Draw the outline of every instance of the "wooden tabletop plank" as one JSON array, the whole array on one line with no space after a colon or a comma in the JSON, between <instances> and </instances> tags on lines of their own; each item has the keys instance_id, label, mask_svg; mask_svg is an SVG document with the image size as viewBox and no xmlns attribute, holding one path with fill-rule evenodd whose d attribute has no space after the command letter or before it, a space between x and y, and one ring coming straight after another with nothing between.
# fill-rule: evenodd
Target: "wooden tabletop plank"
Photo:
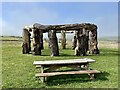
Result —
<instances>
[{"instance_id":1,"label":"wooden tabletop plank","mask_svg":"<svg viewBox=\"0 0 120 90\"><path fill-rule=\"evenodd\" d=\"M43 61L34 61L33 64L36 65L52 65L55 64L53 65L58 64L75 64L86 63L95 62L95 60L87 58L83 58L85 59L77 59L63 60L57 60Z\"/></svg>"}]
</instances>

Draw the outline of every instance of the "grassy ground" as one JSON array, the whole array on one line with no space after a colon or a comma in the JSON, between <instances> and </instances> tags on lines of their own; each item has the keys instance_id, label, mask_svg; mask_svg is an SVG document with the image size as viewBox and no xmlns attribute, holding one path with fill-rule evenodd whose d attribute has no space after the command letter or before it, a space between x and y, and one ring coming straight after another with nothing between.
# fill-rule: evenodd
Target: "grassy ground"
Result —
<instances>
[{"instance_id":1,"label":"grassy ground","mask_svg":"<svg viewBox=\"0 0 120 90\"><path fill-rule=\"evenodd\" d=\"M118 52L117 48L103 48L105 47L100 48L100 55L94 56L73 56L74 52L70 47L65 50L60 49L60 56L55 57L51 57L50 55L50 51L47 47L47 44L44 50L42 52L42 56L33 56L30 54L22 54L21 49L21 42L13 42L8 41L10 42L3 42L2 49L2 87L5 88L117 88L118 86ZM35 77L36 69L34 65L33 67L33 61L38 60L53 60L66 59L64 60L70 59L74 59L83 58L91 58L96 60L96 62L91 64L90 66L93 70L94 69L101 71L101 74L96 74L96 79L92 81L90 81L87 75L66 75L49 77L45 83L39 83L37 78ZM69 44L68 44L69 46L71 45Z\"/></svg>"}]
</instances>

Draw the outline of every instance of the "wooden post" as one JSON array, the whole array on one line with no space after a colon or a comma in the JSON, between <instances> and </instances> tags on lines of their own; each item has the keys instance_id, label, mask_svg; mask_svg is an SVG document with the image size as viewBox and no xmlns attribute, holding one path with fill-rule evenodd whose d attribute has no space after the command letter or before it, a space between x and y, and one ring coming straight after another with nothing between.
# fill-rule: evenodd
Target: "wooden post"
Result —
<instances>
[{"instance_id":1,"label":"wooden post","mask_svg":"<svg viewBox=\"0 0 120 90\"><path fill-rule=\"evenodd\" d=\"M89 31L89 54L99 54L99 51L97 45L98 44L97 39L97 30L96 29L94 30Z\"/></svg>"},{"instance_id":2,"label":"wooden post","mask_svg":"<svg viewBox=\"0 0 120 90\"><path fill-rule=\"evenodd\" d=\"M22 53L25 54L29 53L30 47L30 34L28 30L24 28L23 31L22 37L23 39L22 49Z\"/></svg>"},{"instance_id":3,"label":"wooden post","mask_svg":"<svg viewBox=\"0 0 120 90\"><path fill-rule=\"evenodd\" d=\"M93 38L92 40L93 36L92 31L89 31L89 54L93 54L93 49L92 51L93 46L92 42Z\"/></svg>"},{"instance_id":4,"label":"wooden post","mask_svg":"<svg viewBox=\"0 0 120 90\"><path fill-rule=\"evenodd\" d=\"M77 35L76 37L77 33L78 32L74 31L74 38L72 40L72 49L74 50L76 48L77 44Z\"/></svg>"},{"instance_id":5,"label":"wooden post","mask_svg":"<svg viewBox=\"0 0 120 90\"><path fill-rule=\"evenodd\" d=\"M52 55L50 56L59 56L59 53L58 42L56 34L56 31L54 30L49 30L48 33L49 42Z\"/></svg>"},{"instance_id":6,"label":"wooden post","mask_svg":"<svg viewBox=\"0 0 120 90\"><path fill-rule=\"evenodd\" d=\"M95 44L94 48L95 46L94 50L94 54L100 54L100 52L98 48L98 44L97 37L97 29L94 30L95 36Z\"/></svg>"},{"instance_id":7,"label":"wooden post","mask_svg":"<svg viewBox=\"0 0 120 90\"><path fill-rule=\"evenodd\" d=\"M87 44L86 41L87 43L86 31L83 27L82 29L77 31L77 47L75 49L75 55L81 56L85 56L87 51L86 48L87 48Z\"/></svg>"},{"instance_id":8,"label":"wooden post","mask_svg":"<svg viewBox=\"0 0 120 90\"><path fill-rule=\"evenodd\" d=\"M94 74L88 74L90 78L90 80L94 80Z\"/></svg>"},{"instance_id":9,"label":"wooden post","mask_svg":"<svg viewBox=\"0 0 120 90\"><path fill-rule=\"evenodd\" d=\"M83 56L85 56L87 52L87 48L88 46L87 41L88 43L87 39L88 41L87 36L87 30L84 28L82 28L82 34L83 32L82 36L83 35L82 37L81 44Z\"/></svg>"},{"instance_id":10,"label":"wooden post","mask_svg":"<svg viewBox=\"0 0 120 90\"><path fill-rule=\"evenodd\" d=\"M80 35L81 31L82 30L78 30L77 33L76 37L77 35L77 47L75 49L75 55L78 56L82 56L81 45L81 33Z\"/></svg>"},{"instance_id":11,"label":"wooden post","mask_svg":"<svg viewBox=\"0 0 120 90\"><path fill-rule=\"evenodd\" d=\"M41 73L44 73L44 68L45 67L41 66ZM41 79L42 84L45 80L45 77L40 77Z\"/></svg>"},{"instance_id":12,"label":"wooden post","mask_svg":"<svg viewBox=\"0 0 120 90\"><path fill-rule=\"evenodd\" d=\"M41 30L40 34L40 38L41 42L40 40L41 48L42 49L44 49L43 42L43 32Z\"/></svg>"},{"instance_id":13,"label":"wooden post","mask_svg":"<svg viewBox=\"0 0 120 90\"><path fill-rule=\"evenodd\" d=\"M30 35L31 37L30 31L28 36L29 38L29 51L31 51L31 44Z\"/></svg>"},{"instance_id":14,"label":"wooden post","mask_svg":"<svg viewBox=\"0 0 120 90\"><path fill-rule=\"evenodd\" d=\"M40 41L41 43L40 35L40 31L38 29L34 29L33 32L33 53L31 54L36 55L41 55L41 46Z\"/></svg>"},{"instance_id":15,"label":"wooden post","mask_svg":"<svg viewBox=\"0 0 120 90\"><path fill-rule=\"evenodd\" d=\"M66 49L66 33L63 29L61 32L61 43L62 49Z\"/></svg>"},{"instance_id":16,"label":"wooden post","mask_svg":"<svg viewBox=\"0 0 120 90\"><path fill-rule=\"evenodd\" d=\"M86 30L86 48L85 46L86 50L86 54L89 49L89 30Z\"/></svg>"},{"instance_id":17,"label":"wooden post","mask_svg":"<svg viewBox=\"0 0 120 90\"><path fill-rule=\"evenodd\" d=\"M89 70L89 63L87 63L83 65L82 64L82 68L86 70Z\"/></svg>"}]
</instances>

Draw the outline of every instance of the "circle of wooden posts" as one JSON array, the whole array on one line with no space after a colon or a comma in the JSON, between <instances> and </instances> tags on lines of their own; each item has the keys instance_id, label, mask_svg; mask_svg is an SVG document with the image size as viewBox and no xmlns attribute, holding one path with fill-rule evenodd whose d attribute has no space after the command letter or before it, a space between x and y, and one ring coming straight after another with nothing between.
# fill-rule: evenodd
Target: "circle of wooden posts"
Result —
<instances>
[{"instance_id":1,"label":"circle of wooden posts","mask_svg":"<svg viewBox=\"0 0 120 90\"><path fill-rule=\"evenodd\" d=\"M51 56L59 56L59 52L58 41L56 34L57 32L61 32L61 43L62 49L65 49L66 47L66 31L70 31L70 30L74 31L74 37L72 41L72 49L76 50L75 51L74 55L79 56L85 56L88 54L86 53L93 54L99 54L99 50L97 44L98 44L97 39L97 27L96 25L87 23L83 24L76 24L60 25L43 25L35 23L32 28L23 28L23 32L22 36L23 40L22 49L22 53L25 54L29 53L31 50L30 30L32 30L32 39L33 37L32 43L33 41L32 54L35 55L41 55L41 50L44 49L43 44L43 34L44 32L48 32L49 43L49 47L51 50Z\"/></svg>"}]
</instances>

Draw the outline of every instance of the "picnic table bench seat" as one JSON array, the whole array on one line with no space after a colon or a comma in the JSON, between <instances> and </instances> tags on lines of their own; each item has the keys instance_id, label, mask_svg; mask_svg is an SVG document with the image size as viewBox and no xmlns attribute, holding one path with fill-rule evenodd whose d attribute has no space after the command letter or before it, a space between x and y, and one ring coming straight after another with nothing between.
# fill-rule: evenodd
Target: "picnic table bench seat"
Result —
<instances>
[{"instance_id":1,"label":"picnic table bench seat","mask_svg":"<svg viewBox=\"0 0 120 90\"><path fill-rule=\"evenodd\" d=\"M100 71L96 70L83 70L79 71L73 71L61 72L57 72L43 73L36 73L35 76L38 77L45 77L43 76L47 77L50 76L61 75L74 74L89 74L100 73Z\"/></svg>"}]
</instances>

